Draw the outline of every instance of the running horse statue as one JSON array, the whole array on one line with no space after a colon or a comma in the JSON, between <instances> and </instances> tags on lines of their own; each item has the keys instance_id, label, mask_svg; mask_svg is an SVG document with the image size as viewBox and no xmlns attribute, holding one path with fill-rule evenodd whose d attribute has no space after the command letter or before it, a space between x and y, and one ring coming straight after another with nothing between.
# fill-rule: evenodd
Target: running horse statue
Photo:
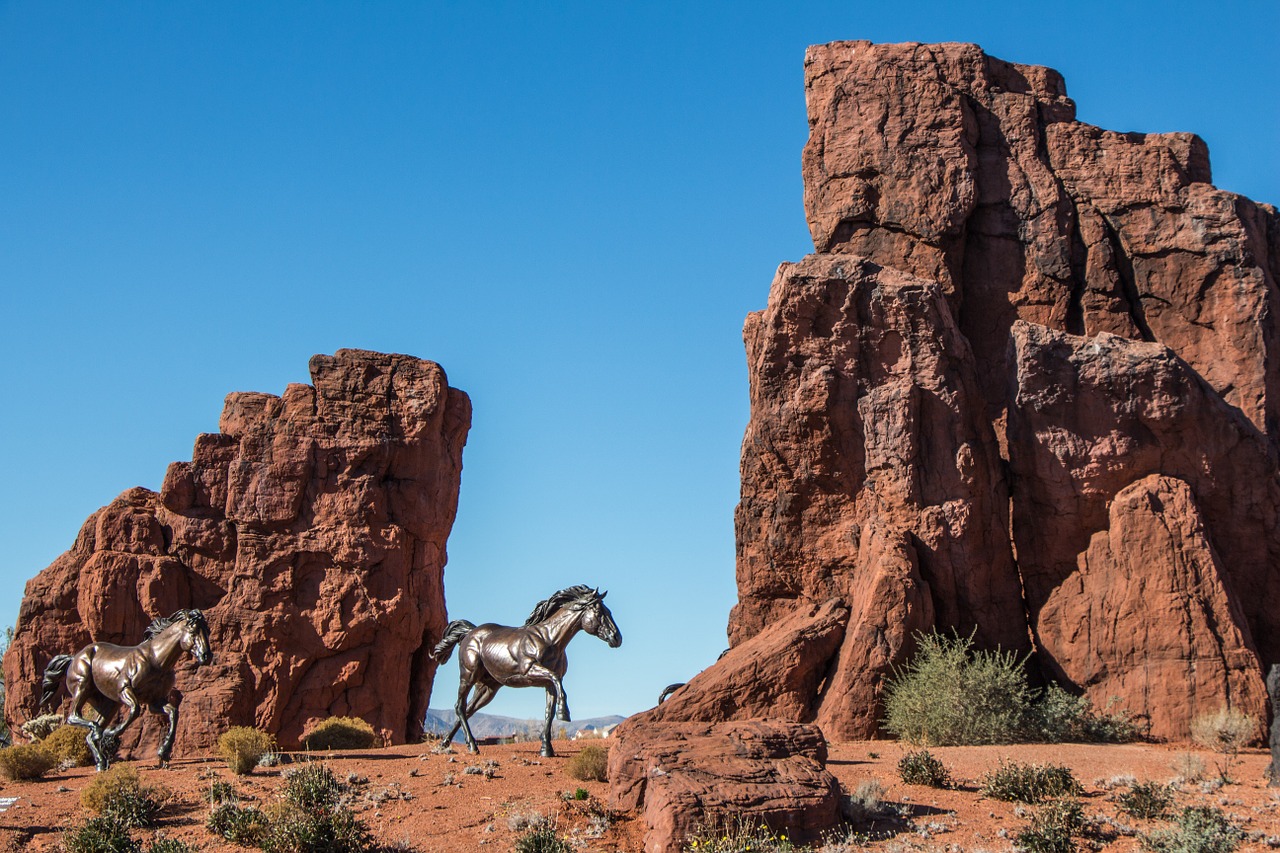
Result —
<instances>
[{"instance_id":1,"label":"running horse statue","mask_svg":"<svg viewBox=\"0 0 1280 853\"><path fill-rule=\"evenodd\" d=\"M500 687L544 687L547 695L541 755L554 756L551 741L553 717L569 722L570 715L562 679L567 669L565 648L581 629L595 636L614 648L621 646L621 634L603 598L608 594L579 584L557 592L537 605L523 627L515 628L489 623L478 626L465 620L455 620L447 626L443 639L432 651L432 657L441 664L448 660L455 645L459 646L460 686L455 708L457 720L443 742L448 744L461 726L469 752L478 753L478 748L467 719L491 701ZM475 691L468 703L467 697L473 687Z\"/></svg>"},{"instance_id":2,"label":"running horse statue","mask_svg":"<svg viewBox=\"0 0 1280 853\"><path fill-rule=\"evenodd\" d=\"M86 739L99 771L106 770L118 744L119 736L140 714L144 705L157 714L167 716L168 728L157 753L161 766L167 766L174 742L181 694L175 688L174 669L182 652L191 652L198 666L212 662L207 621L199 609L179 610L168 618L156 618L146 630L143 641L135 646L120 646L103 642L91 643L74 655L58 655L51 660L44 672L41 708L49 704L64 683L73 700L67 722L88 728ZM123 719L109 728L104 728L123 703L127 711ZM83 716L86 703L97 713L97 721Z\"/></svg>"}]
</instances>

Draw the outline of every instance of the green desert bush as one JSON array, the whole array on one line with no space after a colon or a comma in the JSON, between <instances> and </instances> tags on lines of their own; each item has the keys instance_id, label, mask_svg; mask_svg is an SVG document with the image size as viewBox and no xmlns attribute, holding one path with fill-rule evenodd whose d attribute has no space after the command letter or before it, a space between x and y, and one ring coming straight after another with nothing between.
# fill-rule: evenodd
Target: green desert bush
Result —
<instances>
[{"instance_id":1,"label":"green desert bush","mask_svg":"<svg viewBox=\"0 0 1280 853\"><path fill-rule=\"evenodd\" d=\"M233 785L227 782L217 779L211 782L210 787L205 796L210 805L215 807L225 803L239 803L239 797Z\"/></svg>"},{"instance_id":2,"label":"green desert bush","mask_svg":"<svg viewBox=\"0 0 1280 853\"><path fill-rule=\"evenodd\" d=\"M147 853L195 853L195 849L186 843L177 839L169 838L157 838L147 849Z\"/></svg>"},{"instance_id":3,"label":"green desert bush","mask_svg":"<svg viewBox=\"0 0 1280 853\"><path fill-rule=\"evenodd\" d=\"M1006 763L1001 761L998 767L984 776L981 782L982 794L998 800L1034 804L1057 798L1077 796L1084 790L1067 766L1057 765L1023 764L1015 762Z\"/></svg>"},{"instance_id":4,"label":"green desert bush","mask_svg":"<svg viewBox=\"0 0 1280 853\"><path fill-rule=\"evenodd\" d=\"M608 781L608 761L609 753L607 748L597 745L588 745L568 760L565 766L565 772L572 778L584 781Z\"/></svg>"},{"instance_id":5,"label":"green desert bush","mask_svg":"<svg viewBox=\"0 0 1280 853\"><path fill-rule=\"evenodd\" d=\"M1257 739L1259 728L1258 721L1242 711L1224 706L1215 712L1198 716L1191 723L1192 740L1202 747L1215 751L1222 757L1216 763L1221 782L1231 782L1230 773L1238 759L1239 751Z\"/></svg>"},{"instance_id":6,"label":"green desert bush","mask_svg":"<svg viewBox=\"0 0 1280 853\"><path fill-rule=\"evenodd\" d=\"M1238 846L1244 835L1220 810L1210 807L1185 807L1174 819L1173 826L1153 832L1141 838L1142 847L1157 853L1230 853Z\"/></svg>"},{"instance_id":7,"label":"green desert bush","mask_svg":"<svg viewBox=\"0 0 1280 853\"><path fill-rule=\"evenodd\" d=\"M1024 739L1029 728L1034 694L1027 686L1023 668L1025 660L1012 652L974 650L971 637L934 633L916 633L917 651L908 664L890 677L885 694L886 729L903 740L922 745L948 745L1006 743Z\"/></svg>"},{"instance_id":8,"label":"green desert bush","mask_svg":"<svg viewBox=\"0 0 1280 853\"><path fill-rule=\"evenodd\" d=\"M1033 730L1028 734L1046 742L1128 743L1140 738L1141 730L1138 721L1124 709L1113 710L1115 699L1101 712L1094 708L1091 700L1084 696L1074 696L1056 684L1051 684L1034 703L1031 713Z\"/></svg>"},{"instance_id":9,"label":"green desert bush","mask_svg":"<svg viewBox=\"0 0 1280 853\"><path fill-rule=\"evenodd\" d=\"M353 717L332 717L323 721L302 736L301 743L305 749L316 751L324 750L367 749L373 747L377 742L378 738L371 724L362 719Z\"/></svg>"},{"instance_id":10,"label":"green desert bush","mask_svg":"<svg viewBox=\"0 0 1280 853\"><path fill-rule=\"evenodd\" d=\"M212 833L242 846L258 846L268 832L268 818L261 810L251 807L243 808L233 803L223 803L212 810L206 822L206 826Z\"/></svg>"},{"instance_id":11,"label":"green desert bush","mask_svg":"<svg viewBox=\"0 0 1280 853\"><path fill-rule=\"evenodd\" d=\"M304 809L286 802L268 810L266 831L259 844L266 853L372 853L378 846L366 825L347 808L339 808L314 811Z\"/></svg>"},{"instance_id":12,"label":"green desert bush","mask_svg":"<svg viewBox=\"0 0 1280 853\"><path fill-rule=\"evenodd\" d=\"M285 778L284 797L287 802L301 809L312 811L320 811L331 810L336 807L343 792L343 787L330 770L323 763L313 762L289 773Z\"/></svg>"},{"instance_id":13,"label":"green desert bush","mask_svg":"<svg viewBox=\"0 0 1280 853\"><path fill-rule=\"evenodd\" d=\"M926 786L936 788L948 788L953 784L949 772L940 760L934 756L926 749L909 751L898 762L898 771L901 779L906 784Z\"/></svg>"},{"instance_id":14,"label":"green desert bush","mask_svg":"<svg viewBox=\"0 0 1280 853\"><path fill-rule=\"evenodd\" d=\"M273 736L259 729L245 726L236 726L229 729L218 738L217 746L219 756L224 759L232 772L238 775L249 775L258 764L262 757L275 749L275 740Z\"/></svg>"},{"instance_id":15,"label":"green desert bush","mask_svg":"<svg viewBox=\"0 0 1280 853\"><path fill-rule=\"evenodd\" d=\"M1016 838L1017 849L1034 853L1071 853L1077 848L1073 839L1081 833L1084 825L1083 811L1079 802L1073 799L1057 799L1049 802L1036 811L1032 817L1030 826L1019 833Z\"/></svg>"},{"instance_id":16,"label":"green desert bush","mask_svg":"<svg viewBox=\"0 0 1280 853\"><path fill-rule=\"evenodd\" d=\"M67 830L63 836L63 846L67 853L141 853L142 849L138 841L131 836L129 828L113 818L100 816L89 819Z\"/></svg>"},{"instance_id":17,"label":"green desert bush","mask_svg":"<svg viewBox=\"0 0 1280 853\"><path fill-rule=\"evenodd\" d=\"M11 781L38 779L50 770L57 766L58 761L38 744L21 744L0 749L0 776Z\"/></svg>"},{"instance_id":18,"label":"green desert bush","mask_svg":"<svg viewBox=\"0 0 1280 853\"><path fill-rule=\"evenodd\" d=\"M86 740L87 728L65 724L57 728L40 742L39 746L51 755L56 761L55 766L88 766L94 763L93 755Z\"/></svg>"},{"instance_id":19,"label":"green desert bush","mask_svg":"<svg viewBox=\"0 0 1280 853\"><path fill-rule=\"evenodd\" d=\"M1155 782L1138 782L1131 786L1130 790L1119 795L1117 801L1120 809L1131 816L1143 819L1156 819L1164 816L1173 802L1173 787Z\"/></svg>"}]
</instances>

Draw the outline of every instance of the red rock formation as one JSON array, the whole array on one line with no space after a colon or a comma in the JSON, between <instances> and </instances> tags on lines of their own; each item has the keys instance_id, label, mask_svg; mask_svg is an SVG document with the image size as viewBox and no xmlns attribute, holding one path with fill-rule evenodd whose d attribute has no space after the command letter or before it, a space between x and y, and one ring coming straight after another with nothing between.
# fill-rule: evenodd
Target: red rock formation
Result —
<instances>
[{"instance_id":1,"label":"red rock formation","mask_svg":"<svg viewBox=\"0 0 1280 853\"><path fill-rule=\"evenodd\" d=\"M818 253L778 270L766 309L747 318L745 333L751 388L751 418L742 449L742 496L737 515L739 601L728 624L732 646L784 643L789 615L836 597L851 612L842 646L833 659L812 658L810 680L822 684L808 706L790 696L771 712L790 720L818 720L829 736L856 737L874 733L884 675L909 653L912 630L935 626L975 632L979 646L1037 650L1049 673L1105 705L1114 693L1131 712L1150 715L1156 736L1184 737L1194 713L1224 701L1262 717L1261 660L1280 660L1279 396L1280 220L1275 209L1211 187L1207 147L1192 134L1116 134L1077 122L1061 76L1049 69L1001 62L972 45L881 45L847 41L811 48L805 60L810 136L803 155L806 214ZM690 693L680 698L685 719L734 719L761 713L759 706L705 702ZM1168 510L1137 511L1133 496L1169 493ZM723 684L728 658L698 679L699 691ZM1179 612L1184 621L1140 619L1155 612Z\"/></svg>"},{"instance_id":2,"label":"red rock formation","mask_svg":"<svg viewBox=\"0 0 1280 853\"><path fill-rule=\"evenodd\" d=\"M609 760L612 808L640 811L649 828L644 840L644 853L679 853L685 838L700 827L725 826L737 821L757 821L800 842L815 840L839 822L840 784L824 768L827 744L816 726L763 721L715 724L634 722L630 720L616 730Z\"/></svg>"},{"instance_id":3,"label":"red rock formation","mask_svg":"<svg viewBox=\"0 0 1280 853\"><path fill-rule=\"evenodd\" d=\"M203 608L210 624L215 663L195 671L189 658L180 666L178 687L185 695L176 745L179 754L209 746L228 725L258 725L292 745L309 722L334 715L361 716L392 742L419 737L435 666L428 653L446 624L442 581L446 540L456 512L463 446L471 421L467 395L450 387L439 365L406 356L346 350L311 359L312 386L290 385L282 396L235 392L226 398L219 434L198 436L191 461L171 464L159 495L139 487L128 491L87 520L72 548L28 583L12 645L4 660L7 720L12 725L35 714L42 668L53 655L77 650L92 640L135 644L152 618L189 607ZM125 749L155 745L160 732L157 718L126 732Z\"/></svg>"}]
</instances>

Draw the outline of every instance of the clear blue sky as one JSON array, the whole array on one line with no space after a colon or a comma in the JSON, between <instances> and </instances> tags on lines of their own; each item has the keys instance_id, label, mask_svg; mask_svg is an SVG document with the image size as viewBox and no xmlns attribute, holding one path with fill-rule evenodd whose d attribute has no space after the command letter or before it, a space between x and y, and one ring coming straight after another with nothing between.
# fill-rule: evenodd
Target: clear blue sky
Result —
<instances>
[{"instance_id":1,"label":"clear blue sky","mask_svg":"<svg viewBox=\"0 0 1280 853\"><path fill-rule=\"evenodd\" d=\"M999 58L1059 68L1084 120L1118 131L1196 131L1209 142L1217 185L1262 201L1280 202L1280 99L1275 71L1280 19L1276 1L1215 3L593 3L0 3L0 374L1 378L0 625L15 621L23 584L67 548L85 517L134 484L157 488L169 461L189 458L195 435L216 430L223 397L233 389L280 393L288 382L307 381L308 357L347 346L408 353L440 362L475 405L446 579L450 617L517 623L550 591L579 582L605 587L626 641L616 652L587 636L570 646L569 698L576 717L633 712L649 706L666 683L688 679L724 649L727 613L735 600L733 518L748 392L740 327L747 312L763 308L775 266L812 251L801 204L800 152L806 136L802 67L805 46L830 40L975 41ZM541 714L541 694L508 689L489 710L522 717ZM451 706L457 666L439 675L432 706Z\"/></svg>"}]
</instances>

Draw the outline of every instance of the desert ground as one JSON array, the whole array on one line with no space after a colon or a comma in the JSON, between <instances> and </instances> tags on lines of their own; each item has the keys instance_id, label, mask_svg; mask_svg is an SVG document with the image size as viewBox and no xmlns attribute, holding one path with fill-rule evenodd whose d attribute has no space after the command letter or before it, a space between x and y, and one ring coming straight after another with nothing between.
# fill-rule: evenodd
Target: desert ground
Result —
<instances>
[{"instance_id":1,"label":"desert ground","mask_svg":"<svg viewBox=\"0 0 1280 853\"><path fill-rule=\"evenodd\" d=\"M512 851L521 827L535 813L552 819L581 851L640 851L645 828L640 816L609 814L607 783L572 780L565 772L565 762L586 744L609 741L557 742L555 758L540 758L536 742L490 746L474 757L456 747L452 755L434 752L422 744L363 751L339 751L311 757L327 762L337 777L351 783L351 804L383 843L426 852ZM1216 754L1172 745L1028 745L934 748L959 785L950 791L906 785L898 779L897 762L909 747L892 741L831 743L828 767L850 794L874 781L883 786L881 816L858 825L872 850L1011 851L1015 835L1027 825L1032 808L984 798L975 782L1001 761L1066 764L1085 787L1084 811L1103 832L1091 845L1118 852L1140 849L1139 834L1160 826L1159 822L1130 819L1119 810L1115 798L1125 777L1164 782L1174 778L1189 755L1202 761L1208 778L1214 778ZM279 767L260 768L248 777L234 777L222 761L211 757L178 759L167 769L156 769L153 761L133 761L145 784L162 785L172 793L158 832L213 852L244 849L212 837L203 824L210 811L205 796L215 778L233 782L245 802L262 805L275 800L284 774L308 756L290 754ZM37 782L4 782L0 797L17 799L0 817L0 851L51 851L59 849L62 829L86 817L78 794L95 775L91 767L56 772ZM1212 805L1232 816L1248 835L1242 851L1280 847L1280 788L1267 788L1263 776L1269 757L1259 749L1241 755L1230 784L1182 783L1176 805ZM590 795L584 801L565 798L581 787Z\"/></svg>"}]
</instances>

